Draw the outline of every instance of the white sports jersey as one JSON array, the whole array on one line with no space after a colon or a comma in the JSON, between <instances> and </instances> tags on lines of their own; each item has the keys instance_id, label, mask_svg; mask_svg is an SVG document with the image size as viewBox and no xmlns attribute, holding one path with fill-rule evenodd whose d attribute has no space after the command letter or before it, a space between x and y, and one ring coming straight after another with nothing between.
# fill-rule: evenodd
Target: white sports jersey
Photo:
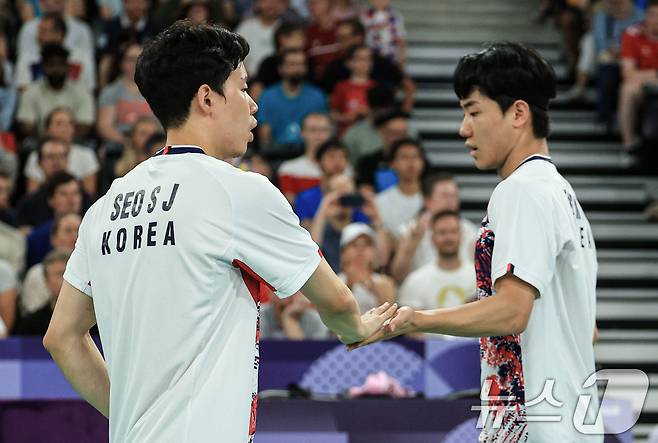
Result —
<instances>
[{"instance_id":1,"label":"white sports jersey","mask_svg":"<svg viewBox=\"0 0 658 443\"><path fill-rule=\"evenodd\" d=\"M507 178L497 185L491 197L476 247L476 274L478 282L478 299L495 296L494 282L509 272L535 287L539 294L535 300L526 330L520 335L500 337L484 337L480 339L482 380L489 397L498 397L484 402L483 406L507 408L499 428L495 428L491 419L480 435L480 442L526 442L537 443L570 442L603 442L602 436L590 436L579 433L574 426L574 413L580 395L592 397L584 423L593 423L598 409L596 385L583 389L585 380L595 372L592 338L595 325L595 293L597 269L596 252L589 223L570 185L559 173L548 157L531 156ZM559 417L560 422L538 422L536 416ZM550 389L550 380L554 380L552 394L544 391L545 386ZM500 397L515 397L508 402Z\"/></svg>"},{"instance_id":2,"label":"white sports jersey","mask_svg":"<svg viewBox=\"0 0 658 443\"><path fill-rule=\"evenodd\" d=\"M262 175L243 171L205 154L199 147L167 147L128 173L125 177L115 180L107 194L92 206L81 224L78 241L63 278L92 298L111 383L109 420L111 442L246 442L253 439L257 401L258 339L257 323L260 296L269 286L282 298L299 291L321 261L317 246L299 223L285 197Z\"/></svg>"}]
</instances>

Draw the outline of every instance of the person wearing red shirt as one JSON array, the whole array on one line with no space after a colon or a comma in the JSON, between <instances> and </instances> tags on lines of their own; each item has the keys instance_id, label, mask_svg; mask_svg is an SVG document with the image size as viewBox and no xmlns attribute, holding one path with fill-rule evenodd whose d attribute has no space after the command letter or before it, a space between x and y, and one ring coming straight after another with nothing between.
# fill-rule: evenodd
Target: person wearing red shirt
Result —
<instances>
[{"instance_id":1,"label":"person wearing red shirt","mask_svg":"<svg viewBox=\"0 0 658 443\"><path fill-rule=\"evenodd\" d=\"M336 86L330 98L330 106L332 119L339 124L339 133L341 136L349 126L367 115L367 92L377 84L370 77L373 61L372 49L364 45L359 46L354 46L348 53L346 58L347 62L346 64L350 72L350 77L346 80L339 82Z\"/></svg>"},{"instance_id":2,"label":"person wearing red shirt","mask_svg":"<svg viewBox=\"0 0 658 443\"><path fill-rule=\"evenodd\" d=\"M308 3L309 12L311 17L311 22L306 31L306 46L305 50L308 57L313 63L315 68L314 77L312 81L318 83L322 79L325 68L339 56L340 47L337 42L336 33L336 23L331 12L331 2L328 0L309 0Z\"/></svg>"},{"instance_id":3,"label":"person wearing red shirt","mask_svg":"<svg viewBox=\"0 0 658 443\"><path fill-rule=\"evenodd\" d=\"M649 0L646 11L645 19L643 23L628 28L622 36L621 53L622 85L620 90L618 115L623 147L630 152L637 142L635 130L637 110L642 100L642 90L645 85L658 85L658 0Z\"/></svg>"}]
</instances>

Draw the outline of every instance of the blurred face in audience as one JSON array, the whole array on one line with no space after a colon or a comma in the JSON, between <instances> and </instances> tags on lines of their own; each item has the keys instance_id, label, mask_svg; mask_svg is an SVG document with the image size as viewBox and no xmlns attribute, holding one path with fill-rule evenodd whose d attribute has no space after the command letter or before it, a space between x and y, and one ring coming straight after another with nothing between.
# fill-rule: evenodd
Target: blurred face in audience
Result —
<instances>
[{"instance_id":1,"label":"blurred face in audience","mask_svg":"<svg viewBox=\"0 0 658 443\"><path fill-rule=\"evenodd\" d=\"M460 205L459 189L456 183L452 180L443 180L434 184L431 195L425 198L425 206L432 214L445 211L459 211Z\"/></svg>"},{"instance_id":2,"label":"blurred face in audience","mask_svg":"<svg viewBox=\"0 0 658 443\"><path fill-rule=\"evenodd\" d=\"M279 18L285 11L287 7L287 3L282 0L256 0L256 8L260 16L264 19L268 21L275 20Z\"/></svg>"},{"instance_id":3,"label":"blurred face in audience","mask_svg":"<svg viewBox=\"0 0 658 443\"><path fill-rule=\"evenodd\" d=\"M372 68L372 51L368 48L363 47L355 51L350 60L348 60L347 65L352 75L364 78L369 78Z\"/></svg>"},{"instance_id":4,"label":"blurred face in audience","mask_svg":"<svg viewBox=\"0 0 658 443\"><path fill-rule=\"evenodd\" d=\"M459 248L461 240L461 232L460 221L458 217L450 215L445 215L436 220L432 228L432 241L437 250L439 257L454 259L459 253Z\"/></svg>"},{"instance_id":5,"label":"blurred face in audience","mask_svg":"<svg viewBox=\"0 0 658 443\"><path fill-rule=\"evenodd\" d=\"M333 176L329 181L328 192L335 192L340 196L355 192L355 187L354 180L350 177L342 174ZM335 221L344 222L348 221L352 218L353 208L340 205L339 202L335 202L329 213L329 218L333 218Z\"/></svg>"},{"instance_id":6,"label":"blurred face in audience","mask_svg":"<svg viewBox=\"0 0 658 443\"><path fill-rule=\"evenodd\" d=\"M137 60L142 51L142 46L137 44L131 44L126 50L123 56L121 63L121 71L124 78L133 83L136 69Z\"/></svg>"},{"instance_id":7,"label":"blurred face in audience","mask_svg":"<svg viewBox=\"0 0 658 443\"><path fill-rule=\"evenodd\" d=\"M156 122L151 119L146 119L142 120L138 120L135 124L132 132L131 139L131 147L138 151L144 151L146 143L151 136L159 130L159 126Z\"/></svg>"},{"instance_id":8,"label":"blurred face in audience","mask_svg":"<svg viewBox=\"0 0 658 443\"><path fill-rule=\"evenodd\" d=\"M146 16L149 6L148 0L123 0L123 6L124 12L128 18L134 22L138 21Z\"/></svg>"},{"instance_id":9,"label":"blurred face in audience","mask_svg":"<svg viewBox=\"0 0 658 443\"><path fill-rule=\"evenodd\" d=\"M73 142L75 131L75 125L73 116L69 110L59 110L54 113L51 118L48 126L46 129L46 134L51 137L56 138L68 144Z\"/></svg>"},{"instance_id":10,"label":"blurred face in audience","mask_svg":"<svg viewBox=\"0 0 658 443\"><path fill-rule=\"evenodd\" d=\"M305 79L307 72L307 62L305 54L302 51L296 52L286 54L284 59L278 68L282 79L294 86L301 84Z\"/></svg>"},{"instance_id":11,"label":"blurred face in audience","mask_svg":"<svg viewBox=\"0 0 658 443\"><path fill-rule=\"evenodd\" d=\"M79 183L75 180L70 180L72 181L59 185L48 202L53 211L55 216L58 216L69 213L80 213L82 206L82 196Z\"/></svg>"},{"instance_id":12,"label":"blurred face in audience","mask_svg":"<svg viewBox=\"0 0 658 443\"><path fill-rule=\"evenodd\" d=\"M44 14L51 13L63 13L65 9L66 4L66 0L40 0L41 9Z\"/></svg>"},{"instance_id":13,"label":"blurred face in audience","mask_svg":"<svg viewBox=\"0 0 658 443\"><path fill-rule=\"evenodd\" d=\"M364 43L364 39L363 36L356 34L353 29L352 26L346 23L343 23L338 26L336 30L336 42L340 47L342 51L345 51L351 47L356 45L360 45Z\"/></svg>"},{"instance_id":14,"label":"blurred face in audience","mask_svg":"<svg viewBox=\"0 0 658 443\"><path fill-rule=\"evenodd\" d=\"M341 252L341 267L344 269L350 266L356 266L370 270L374 269L375 255L375 249L373 239L364 233L351 242L344 246Z\"/></svg>"},{"instance_id":15,"label":"blurred face in audience","mask_svg":"<svg viewBox=\"0 0 658 443\"><path fill-rule=\"evenodd\" d=\"M658 5L654 5L647 8L645 15L645 22L648 34L654 39L658 39Z\"/></svg>"},{"instance_id":16,"label":"blurred face in audience","mask_svg":"<svg viewBox=\"0 0 658 443\"><path fill-rule=\"evenodd\" d=\"M291 33L287 35L281 35L279 38L279 49L280 51L288 49L298 49L303 50L305 46L306 40L305 33L301 30L291 32Z\"/></svg>"},{"instance_id":17,"label":"blurred face in audience","mask_svg":"<svg viewBox=\"0 0 658 443\"><path fill-rule=\"evenodd\" d=\"M61 31L56 28L55 21L53 18L44 18L39 22L38 33L37 38L40 45L43 46L51 43L62 44L64 40L64 35Z\"/></svg>"},{"instance_id":18,"label":"blurred face in audience","mask_svg":"<svg viewBox=\"0 0 658 443\"><path fill-rule=\"evenodd\" d=\"M400 181L419 181L424 167L424 162L418 147L412 144L408 144L400 147L397 151L391 163L392 169L396 171Z\"/></svg>"},{"instance_id":19,"label":"blurred face in audience","mask_svg":"<svg viewBox=\"0 0 658 443\"><path fill-rule=\"evenodd\" d=\"M307 4L308 6L309 13L313 20L318 21L330 15L330 11L331 7L329 0L308 0Z\"/></svg>"},{"instance_id":20,"label":"blurred face in audience","mask_svg":"<svg viewBox=\"0 0 658 443\"><path fill-rule=\"evenodd\" d=\"M9 208L9 199L11 192L12 185L10 178L0 175L0 210Z\"/></svg>"},{"instance_id":21,"label":"blurred face in audience","mask_svg":"<svg viewBox=\"0 0 658 443\"><path fill-rule=\"evenodd\" d=\"M51 296L51 308L55 306L57 299L63 283L63 277L66 266L66 260L57 260L48 264L44 269L46 284Z\"/></svg>"},{"instance_id":22,"label":"blurred face in audience","mask_svg":"<svg viewBox=\"0 0 658 443\"><path fill-rule=\"evenodd\" d=\"M208 22L209 18L209 10L207 4L202 4L198 3L193 5L188 9L186 17L190 19L194 24L204 24Z\"/></svg>"},{"instance_id":23,"label":"blurred face in audience","mask_svg":"<svg viewBox=\"0 0 658 443\"><path fill-rule=\"evenodd\" d=\"M69 252L73 251L78 236L78 232L81 221L81 217L76 213L71 213L62 217L58 225L57 229L53 234L51 238L51 242L54 248L63 250Z\"/></svg>"},{"instance_id":24,"label":"blurred face in audience","mask_svg":"<svg viewBox=\"0 0 658 443\"><path fill-rule=\"evenodd\" d=\"M67 166L69 150L67 144L57 141L49 141L44 144L42 148L42 153L39 165L46 179L48 179L58 172L65 171Z\"/></svg>"},{"instance_id":25,"label":"blurred face in audience","mask_svg":"<svg viewBox=\"0 0 658 443\"><path fill-rule=\"evenodd\" d=\"M408 120L405 118L395 118L390 120L380 127L379 130L384 142L384 149L387 150L396 142L401 139L408 136Z\"/></svg>"},{"instance_id":26,"label":"blurred face in audience","mask_svg":"<svg viewBox=\"0 0 658 443\"><path fill-rule=\"evenodd\" d=\"M58 90L63 88L68 74L69 68L68 62L66 58L57 56L59 57L52 57L49 59L44 61L42 65L44 74L48 84L51 88Z\"/></svg>"},{"instance_id":27,"label":"blurred face in audience","mask_svg":"<svg viewBox=\"0 0 658 443\"><path fill-rule=\"evenodd\" d=\"M304 119L302 127L301 134L306 150L313 155L321 144L327 141L331 135L331 123L328 116L317 114L310 114Z\"/></svg>"},{"instance_id":28,"label":"blurred face in audience","mask_svg":"<svg viewBox=\"0 0 658 443\"><path fill-rule=\"evenodd\" d=\"M346 169L347 169L348 163L347 153L342 149L328 149L319 160L319 166L325 177L332 177L344 174Z\"/></svg>"}]
</instances>

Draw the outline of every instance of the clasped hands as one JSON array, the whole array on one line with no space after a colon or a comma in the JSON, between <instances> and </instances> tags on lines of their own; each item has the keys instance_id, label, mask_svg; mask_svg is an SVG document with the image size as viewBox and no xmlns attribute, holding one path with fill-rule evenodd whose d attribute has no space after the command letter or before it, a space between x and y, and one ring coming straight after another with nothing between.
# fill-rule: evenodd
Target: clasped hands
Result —
<instances>
[{"instance_id":1,"label":"clasped hands","mask_svg":"<svg viewBox=\"0 0 658 443\"><path fill-rule=\"evenodd\" d=\"M372 309L362 314L361 319L363 327L362 335L364 339L360 341L346 344L349 351L380 341L387 340L394 337L416 331L415 315L415 311L411 308L407 306L398 307L397 303L391 304L387 302L380 306Z\"/></svg>"}]
</instances>

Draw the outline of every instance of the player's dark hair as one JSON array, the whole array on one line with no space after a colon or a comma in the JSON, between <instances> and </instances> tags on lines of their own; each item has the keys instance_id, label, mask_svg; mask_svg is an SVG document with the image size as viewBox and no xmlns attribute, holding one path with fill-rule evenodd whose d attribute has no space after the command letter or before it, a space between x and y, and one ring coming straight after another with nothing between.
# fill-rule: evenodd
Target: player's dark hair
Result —
<instances>
[{"instance_id":1,"label":"player's dark hair","mask_svg":"<svg viewBox=\"0 0 658 443\"><path fill-rule=\"evenodd\" d=\"M277 27L273 35L275 48L278 53L281 45L280 40L283 37L287 37L297 32L305 33L305 29L302 25L294 23L284 23Z\"/></svg>"},{"instance_id":2,"label":"player's dark hair","mask_svg":"<svg viewBox=\"0 0 658 443\"><path fill-rule=\"evenodd\" d=\"M339 22L337 26L342 26L346 25L350 27L353 34L356 35L365 37L366 33L366 29L360 19L356 18L350 18L352 19L347 19Z\"/></svg>"},{"instance_id":3,"label":"player's dark hair","mask_svg":"<svg viewBox=\"0 0 658 443\"><path fill-rule=\"evenodd\" d=\"M556 96L556 77L553 69L536 51L521 44L508 42L493 43L483 51L462 56L455 70L453 80L454 91L460 100L465 99L476 90L497 102L502 112L506 112L516 100L523 100L528 103L531 114L533 133L538 138L546 138L549 133L548 101Z\"/></svg>"},{"instance_id":4,"label":"player's dark hair","mask_svg":"<svg viewBox=\"0 0 658 443\"><path fill-rule=\"evenodd\" d=\"M61 171L53 175L46 183L46 190L48 199L52 198L60 186L70 183L71 181L75 181L79 187L79 183L75 177L69 173L65 171Z\"/></svg>"},{"instance_id":5,"label":"player's dark hair","mask_svg":"<svg viewBox=\"0 0 658 443\"><path fill-rule=\"evenodd\" d=\"M454 176L451 174L443 172L437 172L439 173L434 173L425 177L421 185L423 196L429 198L433 191L435 186L440 182L448 181L453 182L455 181Z\"/></svg>"},{"instance_id":6,"label":"player's dark hair","mask_svg":"<svg viewBox=\"0 0 658 443\"><path fill-rule=\"evenodd\" d=\"M42 15L41 21L48 20L52 20L53 22L54 28L64 36L66 35L67 29L66 23L64 19L61 14L53 12L49 12L51 13L46 13Z\"/></svg>"},{"instance_id":7,"label":"player's dark hair","mask_svg":"<svg viewBox=\"0 0 658 443\"><path fill-rule=\"evenodd\" d=\"M460 220L461 220L461 216L459 212L455 211L447 210L445 211L441 211L435 214L431 217L430 224L433 227L437 221L443 218L448 217L455 217Z\"/></svg>"},{"instance_id":8,"label":"player's dark hair","mask_svg":"<svg viewBox=\"0 0 658 443\"><path fill-rule=\"evenodd\" d=\"M277 57L277 65L278 67L282 66L285 62L287 57L294 54L303 54L306 60L306 55L303 49L297 48L290 48L282 51L281 51Z\"/></svg>"},{"instance_id":9,"label":"player's dark hair","mask_svg":"<svg viewBox=\"0 0 658 443\"><path fill-rule=\"evenodd\" d=\"M165 129L180 127L188 118L191 102L200 87L206 83L212 90L223 96L223 86L226 80L245 58L249 51L249 45L243 37L216 25L194 25L188 20L179 20L159 34L150 42L145 47L137 62L135 81L140 91Z\"/></svg>"},{"instance_id":10,"label":"player's dark hair","mask_svg":"<svg viewBox=\"0 0 658 443\"><path fill-rule=\"evenodd\" d=\"M399 109L395 109L378 117L374 121L374 125L376 128L380 128L388 123L392 120L400 118L408 120L411 116L409 114Z\"/></svg>"},{"instance_id":11,"label":"player's dark hair","mask_svg":"<svg viewBox=\"0 0 658 443\"><path fill-rule=\"evenodd\" d=\"M58 138L47 136L40 139L37 148L37 158L39 162L42 161L43 157L43 153L45 145L49 143L55 143L60 144L67 147L67 143Z\"/></svg>"},{"instance_id":12,"label":"player's dark hair","mask_svg":"<svg viewBox=\"0 0 658 443\"><path fill-rule=\"evenodd\" d=\"M316 152L315 156L317 161L320 162L324 155L329 152L335 150L339 150L344 152L347 158L349 155L349 151L346 145L336 138L331 138L319 146Z\"/></svg>"}]
</instances>

